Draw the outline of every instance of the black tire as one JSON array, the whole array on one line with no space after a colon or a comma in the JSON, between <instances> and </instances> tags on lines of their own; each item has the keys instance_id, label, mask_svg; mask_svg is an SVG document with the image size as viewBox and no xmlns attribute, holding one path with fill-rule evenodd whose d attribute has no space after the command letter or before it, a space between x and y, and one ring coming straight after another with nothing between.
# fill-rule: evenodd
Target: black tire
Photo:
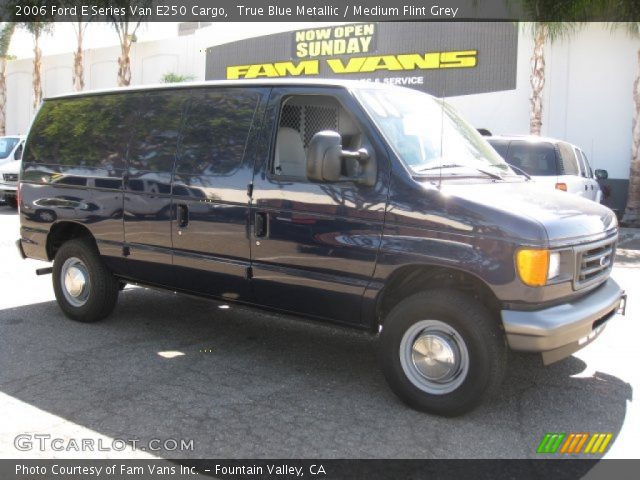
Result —
<instances>
[{"instance_id":1,"label":"black tire","mask_svg":"<svg viewBox=\"0 0 640 480\"><path fill-rule=\"evenodd\" d=\"M482 304L470 296L454 290L433 290L412 295L395 306L385 319L379 341L379 358L384 375L394 393L410 406L418 410L446 416L456 416L470 411L484 399L493 395L502 382L506 368L507 350L505 338L496 321ZM440 391L440 384L425 376L424 371L431 374L429 363L433 365L432 357L421 356L419 338L429 342L434 338L444 338L446 342L439 342L453 348L437 349L438 352L458 352L457 358L466 360L452 363L436 363L450 369L451 381L446 378ZM417 365L422 365L423 373Z\"/></svg>"},{"instance_id":2,"label":"black tire","mask_svg":"<svg viewBox=\"0 0 640 480\"><path fill-rule=\"evenodd\" d=\"M15 209L19 208L18 207L17 197L13 196L7 196L5 199L6 203L12 208Z\"/></svg>"},{"instance_id":3,"label":"black tire","mask_svg":"<svg viewBox=\"0 0 640 480\"><path fill-rule=\"evenodd\" d=\"M53 268L53 287L58 304L66 316L73 320L87 323L96 322L105 318L114 310L117 301L119 290L119 283L106 266L100 257L95 245L90 239L73 239L66 242L60 247L55 256ZM65 265L70 261L72 266L77 259L77 264L86 275L89 281L85 283L86 290L82 289L82 297L74 298L65 285L63 278L63 268L68 269Z\"/></svg>"}]
</instances>

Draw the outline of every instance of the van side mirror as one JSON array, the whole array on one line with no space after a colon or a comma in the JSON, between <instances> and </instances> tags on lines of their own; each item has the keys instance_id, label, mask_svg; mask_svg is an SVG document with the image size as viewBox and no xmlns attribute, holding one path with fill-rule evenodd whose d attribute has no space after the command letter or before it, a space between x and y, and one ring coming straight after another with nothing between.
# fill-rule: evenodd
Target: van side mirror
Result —
<instances>
[{"instance_id":1,"label":"van side mirror","mask_svg":"<svg viewBox=\"0 0 640 480\"><path fill-rule=\"evenodd\" d=\"M21 160L22 158L23 148L24 148L22 143L16 150L14 154L14 160Z\"/></svg>"},{"instance_id":2,"label":"van side mirror","mask_svg":"<svg viewBox=\"0 0 640 480\"><path fill-rule=\"evenodd\" d=\"M307 176L311 181L324 182L351 181L371 186L375 184L375 169L371 168L373 161L366 149L362 148L357 151L346 151L342 149L341 137L338 132L326 130L317 133L312 137L307 150ZM348 170L343 166L346 161L355 162L361 166L362 173L352 176L344 176L343 171Z\"/></svg>"},{"instance_id":3,"label":"van side mirror","mask_svg":"<svg viewBox=\"0 0 640 480\"><path fill-rule=\"evenodd\" d=\"M594 173L595 173L595 178L599 180L604 180L608 179L608 171L603 169L596 169Z\"/></svg>"}]
</instances>

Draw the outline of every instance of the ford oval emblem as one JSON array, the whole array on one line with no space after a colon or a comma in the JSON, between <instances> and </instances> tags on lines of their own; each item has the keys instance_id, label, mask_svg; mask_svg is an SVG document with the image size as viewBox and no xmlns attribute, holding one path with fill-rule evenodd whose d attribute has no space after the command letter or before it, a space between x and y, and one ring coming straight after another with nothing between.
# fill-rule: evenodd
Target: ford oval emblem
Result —
<instances>
[{"instance_id":1,"label":"ford oval emblem","mask_svg":"<svg viewBox=\"0 0 640 480\"><path fill-rule=\"evenodd\" d=\"M607 266L609 262L607 257L601 257L599 262L601 267Z\"/></svg>"}]
</instances>

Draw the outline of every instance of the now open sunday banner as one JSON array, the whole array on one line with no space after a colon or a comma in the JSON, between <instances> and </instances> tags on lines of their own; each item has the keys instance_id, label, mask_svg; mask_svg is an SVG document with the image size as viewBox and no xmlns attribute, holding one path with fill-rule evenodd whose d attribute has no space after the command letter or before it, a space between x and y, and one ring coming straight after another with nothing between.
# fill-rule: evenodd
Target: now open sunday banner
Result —
<instances>
[{"instance_id":1,"label":"now open sunday banner","mask_svg":"<svg viewBox=\"0 0 640 480\"><path fill-rule=\"evenodd\" d=\"M451 96L514 89L516 85L517 39L517 26L512 22L418 23L413 22L401 23L376 22L312 28L253 38L207 48L206 80L276 79L281 78L319 78L352 79L389 83L414 88L439 96Z\"/></svg>"}]
</instances>

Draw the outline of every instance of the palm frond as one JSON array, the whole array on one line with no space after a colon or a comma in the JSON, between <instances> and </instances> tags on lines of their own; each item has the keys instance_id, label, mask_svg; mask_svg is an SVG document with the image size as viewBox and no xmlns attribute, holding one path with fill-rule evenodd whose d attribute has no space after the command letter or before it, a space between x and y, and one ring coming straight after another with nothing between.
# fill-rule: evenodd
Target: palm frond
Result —
<instances>
[{"instance_id":1,"label":"palm frond","mask_svg":"<svg viewBox=\"0 0 640 480\"><path fill-rule=\"evenodd\" d=\"M532 37L535 37L537 33L541 28L545 28L547 32L547 37L550 42L553 42L557 40L568 38L584 27L585 23L583 22L552 22L541 21L537 22L522 22L521 27L525 32L530 33Z\"/></svg>"},{"instance_id":2,"label":"palm frond","mask_svg":"<svg viewBox=\"0 0 640 480\"><path fill-rule=\"evenodd\" d=\"M13 21L4 23L0 32L0 57L4 58L7 56L13 34L15 30L16 25Z\"/></svg>"},{"instance_id":3,"label":"palm frond","mask_svg":"<svg viewBox=\"0 0 640 480\"><path fill-rule=\"evenodd\" d=\"M624 30L630 37L635 38L640 38L640 22L610 22L609 25L612 31L620 30Z\"/></svg>"}]
</instances>

